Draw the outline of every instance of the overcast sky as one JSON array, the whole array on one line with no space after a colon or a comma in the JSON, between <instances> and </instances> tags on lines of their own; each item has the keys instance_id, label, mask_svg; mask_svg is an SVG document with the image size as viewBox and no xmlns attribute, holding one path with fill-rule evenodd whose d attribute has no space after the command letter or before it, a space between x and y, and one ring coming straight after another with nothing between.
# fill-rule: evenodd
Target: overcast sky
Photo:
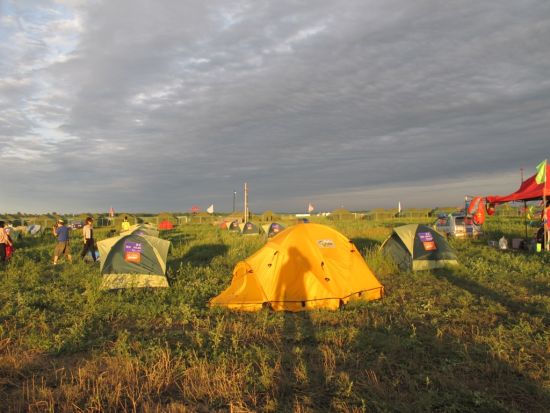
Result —
<instances>
[{"instance_id":1,"label":"overcast sky","mask_svg":"<svg viewBox=\"0 0 550 413\"><path fill-rule=\"evenodd\" d=\"M519 187L521 166L529 176L539 162L550 155L550 0L353 0L251 1L65 0L0 0L0 211L106 211L111 205L118 211L185 211L195 204L204 209L213 202L217 211L231 211L234 189L241 210L242 184L249 182L251 210L303 211L310 201L320 211L342 206L354 210L396 206L399 200L404 207L459 205L465 194L507 194Z\"/></svg>"}]
</instances>

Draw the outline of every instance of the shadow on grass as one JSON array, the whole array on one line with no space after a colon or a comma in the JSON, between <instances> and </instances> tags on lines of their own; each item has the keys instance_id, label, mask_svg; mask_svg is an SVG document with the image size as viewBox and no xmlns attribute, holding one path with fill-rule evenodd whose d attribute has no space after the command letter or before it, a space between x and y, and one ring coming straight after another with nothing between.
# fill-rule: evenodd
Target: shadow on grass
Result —
<instances>
[{"instance_id":1,"label":"shadow on grass","mask_svg":"<svg viewBox=\"0 0 550 413\"><path fill-rule=\"evenodd\" d=\"M526 280L521 283L525 287L529 290L531 294L550 295L550 284L547 282L527 280Z\"/></svg>"},{"instance_id":2,"label":"shadow on grass","mask_svg":"<svg viewBox=\"0 0 550 413\"><path fill-rule=\"evenodd\" d=\"M322 356L312 320L310 314L305 311L296 313L285 312L282 337L281 372L276 392L280 403L279 411L298 411L298 407L310 409L314 411L330 411L331 396L326 387Z\"/></svg>"},{"instance_id":3,"label":"shadow on grass","mask_svg":"<svg viewBox=\"0 0 550 413\"><path fill-rule=\"evenodd\" d=\"M522 312L532 316L542 317L546 325L549 321L549 315L542 304L540 305L528 303L524 303L502 294L479 283L471 279L467 276L462 275L459 271L447 268L433 271L434 275L441 279L445 279L454 285L467 291L475 295L484 297L496 302L507 308L511 312L515 313Z\"/></svg>"},{"instance_id":4,"label":"shadow on grass","mask_svg":"<svg viewBox=\"0 0 550 413\"><path fill-rule=\"evenodd\" d=\"M163 238L169 241L174 245L180 245L190 241L196 240L196 236L189 234L184 234L175 232L173 233L165 233L163 234Z\"/></svg>"},{"instance_id":5,"label":"shadow on grass","mask_svg":"<svg viewBox=\"0 0 550 413\"><path fill-rule=\"evenodd\" d=\"M279 411L300 411L305 408L314 411L328 411L330 406L330 394L325 387L326 382L322 355L316 335L314 326L309 312L305 311L294 313L287 311L284 314L284 320L282 332L282 346L280 380L277 386L278 399L281 404ZM284 264L280 274L294 274L294 276L287 275L280 280L274 295L279 302L286 302L289 307L298 304L295 300L306 300L308 296L304 275L311 271L310 261L296 248L292 247L288 251L289 260ZM301 306L306 307L306 301L302 301Z\"/></svg>"},{"instance_id":6,"label":"shadow on grass","mask_svg":"<svg viewBox=\"0 0 550 413\"><path fill-rule=\"evenodd\" d=\"M361 253L363 253L367 250L373 248L379 247L381 245L380 241L369 238L366 238L360 237L358 238L352 238L351 240L353 243Z\"/></svg>"},{"instance_id":7,"label":"shadow on grass","mask_svg":"<svg viewBox=\"0 0 550 413\"><path fill-rule=\"evenodd\" d=\"M194 266L206 266L210 264L215 257L222 256L226 254L228 250L228 246L224 244L200 244L192 247L186 254L181 257L181 262L185 263L189 263Z\"/></svg>"},{"instance_id":8,"label":"shadow on grass","mask_svg":"<svg viewBox=\"0 0 550 413\"><path fill-rule=\"evenodd\" d=\"M433 327L422 324L422 320L416 320L411 325L409 320L402 320L402 324L391 323L391 328L359 326L361 333L350 349L350 354L361 355L359 360L351 360L346 363L361 363L361 368L354 378L355 387L354 392L359 395L369 411L396 411L405 412L428 411L455 412L481 411L486 412L547 412L550 407L550 394L543 386L497 357L488 345L475 342L473 337L465 335L459 337L451 334L443 334Z\"/></svg>"}]
</instances>

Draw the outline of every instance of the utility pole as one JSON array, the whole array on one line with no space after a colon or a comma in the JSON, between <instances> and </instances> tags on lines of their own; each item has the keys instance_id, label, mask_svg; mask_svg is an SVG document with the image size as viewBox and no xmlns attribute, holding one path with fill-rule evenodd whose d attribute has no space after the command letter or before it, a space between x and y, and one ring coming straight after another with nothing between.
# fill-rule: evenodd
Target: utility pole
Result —
<instances>
[{"instance_id":1,"label":"utility pole","mask_svg":"<svg viewBox=\"0 0 550 413\"><path fill-rule=\"evenodd\" d=\"M234 213L235 212L236 204L236 195L237 193L234 189L233 196L233 208L232 212Z\"/></svg>"},{"instance_id":2,"label":"utility pole","mask_svg":"<svg viewBox=\"0 0 550 413\"><path fill-rule=\"evenodd\" d=\"M524 181L523 168L520 168L521 178L521 183L523 184Z\"/></svg>"},{"instance_id":3,"label":"utility pole","mask_svg":"<svg viewBox=\"0 0 550 413\"><path fill-rule=\"evenodd\" d=\"M248 212L248 189L246 181L244 184L244 221L242 222L247 222L249 213Z\"/></svg>"}]
</instances>

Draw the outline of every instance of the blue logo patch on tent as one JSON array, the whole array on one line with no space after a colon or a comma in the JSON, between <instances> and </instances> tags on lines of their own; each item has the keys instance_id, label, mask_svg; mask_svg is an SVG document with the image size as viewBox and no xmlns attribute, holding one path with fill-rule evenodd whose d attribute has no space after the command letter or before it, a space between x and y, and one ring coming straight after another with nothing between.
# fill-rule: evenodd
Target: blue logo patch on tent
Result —
<instances>
[{"instance_id":1,"label":"blue logo patch on tent","mask_svg":"<svg viewBox=\"0 0 550 413\"><path fill-rule=\"evenodd\" d=\"M423 242L432 242L433 240L433 235L429 232L419 232L418 235L419 239Z\"/></svg>"},{"instance_id":2,"label":"blue logo patch on tent","mask_svg":"<svg viewBox=\"0 0 550 413\"><path fill-rule=\"evenodd\" d=\"M124 251L127 252L137 252L141 253L142 251L142 244L137 242L125 242L124 247Z\"/></svg>"}]
</instances>

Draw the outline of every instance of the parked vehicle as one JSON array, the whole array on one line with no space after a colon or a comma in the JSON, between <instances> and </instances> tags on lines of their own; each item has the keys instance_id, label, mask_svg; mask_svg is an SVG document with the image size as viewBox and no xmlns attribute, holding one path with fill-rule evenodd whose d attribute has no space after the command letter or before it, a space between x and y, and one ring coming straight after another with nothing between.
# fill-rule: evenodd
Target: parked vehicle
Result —
<instances>
[{"instance_id":1,"label":"parked vehicle","mask_svg":"<svg viewBox=\"0 0 550 413\"><path fill-rule=\"evenodd\" d=\"M434 224L434 228L439 232L446 235L447 237L462 238L470 237L475 238L483 234L481 226L475 224L472 217L462 212L456 212L458 213L444 214L439 215Z\"/></svg>"},{"instance_id":2,"label":"parked vehicle","mask_svg":"<svg viewBox=\"0 0 550 413\"><path fill-rule=\"evenodd\" d=\"M75 229L81 229L83 226L83 222L81 221L71 221L68 223L68 227L74 230Z\"/></svg>"}]
</instances>

